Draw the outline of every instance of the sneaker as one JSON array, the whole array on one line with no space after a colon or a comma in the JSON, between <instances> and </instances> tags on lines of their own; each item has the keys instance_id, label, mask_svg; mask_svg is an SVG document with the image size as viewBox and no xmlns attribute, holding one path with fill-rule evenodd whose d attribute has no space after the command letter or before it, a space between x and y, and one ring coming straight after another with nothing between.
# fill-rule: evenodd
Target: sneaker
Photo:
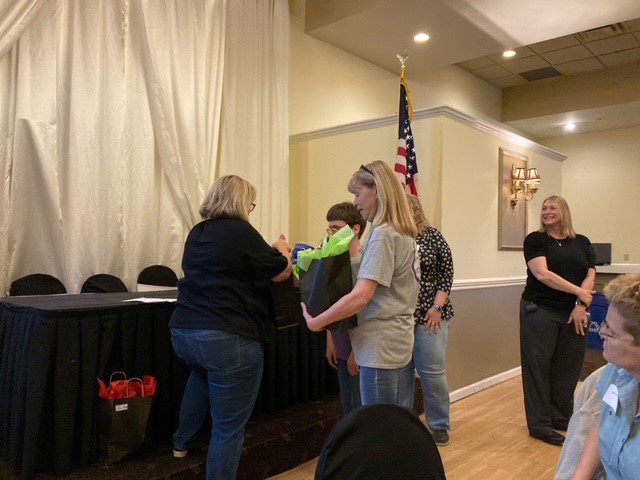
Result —
<instances>
[{"instance_id":1,"label":"sneaker","mask_svg":"<svg viewBox=\"0 0 640 480\"><path fill-rule=\"evenodd\" d=\"M188 452L188 450L182 450L174 448L173 451L173 457L176 458L184 458L187 456Z\"/></svg>"},{"instance_id":2,"label":"sneaker","mask_svg":"<svg viewBox=\"0 0 640 480\"><path fill-rule=\"evenodd\" d=\"M432 437L437 446L444 446L449 444L449 435L446 429L438 429L431 432Z\"/></svg>"}]
</instances>

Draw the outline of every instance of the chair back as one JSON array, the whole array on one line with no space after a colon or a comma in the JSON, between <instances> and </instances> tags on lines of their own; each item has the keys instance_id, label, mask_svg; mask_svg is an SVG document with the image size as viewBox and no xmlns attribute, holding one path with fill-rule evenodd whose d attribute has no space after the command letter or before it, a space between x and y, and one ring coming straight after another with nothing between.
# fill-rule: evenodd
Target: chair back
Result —
<instances>
[{"instance_id":1,"label":"chair back","mask_svg":"<svg viewBox=\"0 0 640 480\"><path fill-rule=\"evenodd\" d=\"M137 281L137 291L141 292L146 291L163 290L177 288L178 278L172 269L166 266L160 265L152 265L142 270L139 275Z\"/></svg>"},{"instance_id":2,"label":"chair back","mask_svg":"<svg viewBox=\"0 0 640 480\"><path fill-rule=\"evenodd\" d=\"M444 480L446 477L439 452L428 430L413 411L396 405L382 404L358 408L343 417L334 427L326 440L319 458L315 474L315 480L350 480L354 479L381 480Z\"/></svg>"},{"instance_id":3,"label":"chair back","mask_svg":"<svg viewBox=\"0 0 640 480\"><path fill-rule=\"evenodd\" d=\"M117 277L109 274L98 274L90 277L84 282L81 288L81 293L100 293L123 292L128 292L128 290L124 283Z\"/></svg>"},{"instance_id":4,"label":"chair back","mask_svg":"<svg viewBox=\"0 0 640 480\"><path fill-rule=\"evenodd\" d=\"M9 296L43 295L56 294L66 294L67 290L60 280L48 274L32 274L20 278L11 283L9 294Z\"/></svg>"}]
</instances>

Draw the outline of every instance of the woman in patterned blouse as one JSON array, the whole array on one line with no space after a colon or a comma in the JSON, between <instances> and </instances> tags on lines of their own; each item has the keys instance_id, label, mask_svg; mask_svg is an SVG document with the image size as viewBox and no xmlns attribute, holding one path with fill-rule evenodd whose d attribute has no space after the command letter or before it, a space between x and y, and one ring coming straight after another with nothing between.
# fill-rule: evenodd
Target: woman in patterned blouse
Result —
<instances>
[{"instance_id":1,"label":"woman in patterned blouse","mask_svg":"<svg viewBox=\"0 0 640 480\"><path fill-rule=\"evenodd\" d=\"M448 335L449 321L453 316L453 310L449 298L453 277L453 262L450 248L443 236L437 229L429 225L419 200L416 196L408 195L409 202L419 233L416 239L419 251L421 274L419 298L414 315L416 323L413 356L416 369L420 377L424 403L424 409L433 438L437 445L445 445L449 444L450 414L449 390L445 372L445 358Z\"/></svg>"}]
</instances>

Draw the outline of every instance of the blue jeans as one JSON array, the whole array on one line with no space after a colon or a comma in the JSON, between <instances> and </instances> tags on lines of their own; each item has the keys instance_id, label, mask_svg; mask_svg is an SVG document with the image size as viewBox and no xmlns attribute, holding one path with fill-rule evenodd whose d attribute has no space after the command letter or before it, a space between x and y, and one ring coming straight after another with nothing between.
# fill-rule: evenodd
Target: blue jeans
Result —
<instances>
[{"instance_id":1,"label":"blue jeans","mask_svg":"<svg viewBox=\"0 0 640 480\"><path fill-rule=\"evenodd\" d=\"M347 362L344 360L338 359L337 369L341 401L345 415L356 408L361 406L360 387L359 382L360 384L359 376L351 376L348 371Z\"/></svg>"},{"instance_id":2,"label":"blue jeans","mask_svg":"<svg viewBox=\"0 0 640 480\"><path fill-rule=\"evenodd\" d=\"M413 362L409 362L407 366L396 369L385 369L360 366L360 388L362 405L385 404L393 404L406 407L412 409L413 405L414 381L414 372Z\"/></svg>"},{"instance_id":3,"label":"blue jeans","mask_svg":"<svg viewBox=\"0 0 640 480\"><path fill-rule=\"evenodd\" d=\"M424 409L429 426L433 430L450 429L450 402L448 385L445 373L445 360L448 336L449 320L445 320L440 323L442 328L436 334L430 335L424 324L415 326L415 340L413 354L413 361L420 378L423 395Z\"/></svg>"},{"instance_id":4,"label":"blue jeans","mask_svg":"<svg viewBox=\"0 0 640 480\"><path fill-rule=\"evenodd\" d=\"M258 341L216 330L171 329L173 346L176 354L190 366L192 371L187 382L180 410L178 427L173 438L174 448L184 450L191 448L208 415L212 417L212 427L206 467L206 480L235 479L244 440L245 426L252 412L262 377L263 363L263 345Z\"/></svg>"}]
</instances>

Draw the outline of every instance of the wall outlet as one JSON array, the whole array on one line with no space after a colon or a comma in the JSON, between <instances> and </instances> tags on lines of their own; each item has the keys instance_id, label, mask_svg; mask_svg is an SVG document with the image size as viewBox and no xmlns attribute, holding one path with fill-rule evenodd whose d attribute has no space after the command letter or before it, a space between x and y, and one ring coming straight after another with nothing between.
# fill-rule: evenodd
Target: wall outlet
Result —
<instances>
[{"instance_id":1,"label":"wall outlet","mask_svg":"<svg viewBox=\"0 0 640 480\"><path fill-rule=\"evenodd\" d=\"M624 254L623 255L623 261L628 262L629 260L629 255L630 254L626 253Z\"/></svg>"}]
</instances>

